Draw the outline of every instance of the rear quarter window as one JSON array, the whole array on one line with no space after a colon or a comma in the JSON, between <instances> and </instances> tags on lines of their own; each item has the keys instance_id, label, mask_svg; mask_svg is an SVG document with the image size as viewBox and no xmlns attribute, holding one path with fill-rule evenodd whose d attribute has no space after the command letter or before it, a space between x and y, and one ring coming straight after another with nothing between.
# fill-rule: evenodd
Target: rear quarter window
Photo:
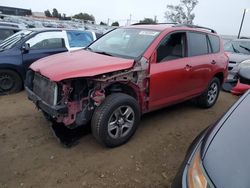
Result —
<instances>
[{"instance_id":1,"label":"rear quarter window","mask_svg":"<svg viewBox=\"0 0 250 188\"><path fill-rule=\"evenodd\" d=\"M218 53L220 50L220 40L218 36L210 35L208 35L209 40L211 45L212 51L214 53Z\"/></svg>"},{"instance_id":2,"label":"rear quarter window","mask_svg":"<svg viewBox=\"0 0 250 188\"><path fill-rule=\"evenodd\" d=\"M193 32L188 32L188 56L196 56L208 54L208 46L206 34L199 33Z\"/></svg>"}]
</instances>

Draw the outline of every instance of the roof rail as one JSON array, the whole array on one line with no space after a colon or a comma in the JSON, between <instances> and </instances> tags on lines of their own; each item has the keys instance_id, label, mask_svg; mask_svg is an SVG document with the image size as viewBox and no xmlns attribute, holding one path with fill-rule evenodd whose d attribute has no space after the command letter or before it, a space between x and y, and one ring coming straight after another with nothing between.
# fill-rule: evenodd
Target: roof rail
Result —
<instances>
[{"instance_id":1,"label":"roof rail","mask_svg":"<svg viewBox=\"0 0 250 188\"><path fill-rule=\"evenodd\" d=\"M201 29L208 30L212 33L217 33L215 30L207 27L197 26L199 25L185 24L177 24L173 27L187 27Z\"/></svg>"}]
</instances>

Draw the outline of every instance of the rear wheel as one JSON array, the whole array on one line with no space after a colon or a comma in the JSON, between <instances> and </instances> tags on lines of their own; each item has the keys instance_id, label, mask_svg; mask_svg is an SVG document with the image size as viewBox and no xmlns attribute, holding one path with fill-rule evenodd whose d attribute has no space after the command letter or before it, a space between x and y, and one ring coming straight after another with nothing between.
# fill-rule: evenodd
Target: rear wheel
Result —
<instances>
[{"instance_id":1,"label":"rear wheel","mask_svg":"<svg viewBox=\"0 0 250 188\"><path fill-rule=\"evenodd\" d=\"M220 81L217 77L213 78L211 82L210 82L208 87L204 93L196 99L199 106L203 108L209 108L213 106L216 102L218 98L220 90Z\"/></svg>"},{"instance_id":2,"label":"rear wheel","mask_svg":"<svg viewBox=\"0 0 250 188\"><path fill-rule=\"evenodd\" d=\"M22 81L19 75L14 71L5 69L1 69L0 72L0 94L8 94L15 93L21 90L22 88Z\"/></svg>"},{"instance_id":3,"label":"rear wheel","mask_svg":"<svg viewBox=\"0 0 250 188\"><path fill-rule=\"evenodd\" d=\"M140 119L140 113L139 106L136 100L132 97L128 95L120 93L116 93L108 96L102 104L98 107L96 109L93 116L91 125L93 134L96 139L101 143L108 147L115 147L121 145L125 143L132 137L136 130Z\"/></svg>"}]
</instances>

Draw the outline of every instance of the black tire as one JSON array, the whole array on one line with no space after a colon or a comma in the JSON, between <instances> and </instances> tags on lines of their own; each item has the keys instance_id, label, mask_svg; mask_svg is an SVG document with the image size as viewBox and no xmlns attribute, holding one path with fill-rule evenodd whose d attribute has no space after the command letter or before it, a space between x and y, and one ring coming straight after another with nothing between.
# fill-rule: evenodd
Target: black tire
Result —
<instances>
[{"instance_id":1,"label":"black tire","mask_svg":"<svg viewBox=\"0 0 250 188\"><path fill-rule=\"evenodd\" d=\"M92 118L91 126L93 135L100 143L108 147L115 147L123 144L127 142L134 134L138 126L140 119L140 113L139 106L136 100L132 97L126 94L120 93L115 93L106 97L105 101L101 105L96 108ZM132 112L126 118L126 112ZM124 126L130 125L132 125L128 128ZM114 128L111 132L111 128ZM124 130L124 136L122 134ZM113 138L117 136L119 138ZM112 122L114 125L111 126Z\"/></svg>"},{"instance_id":2,"label":"black tire","mask_svg":"<svg viewBox=\"0 0 250 188\"><path fill-rule=\"evenodd\" d=\"M8 94L15 93L21 90L23 86L23 83L21 77L14 71L6 69L0 69L0 94Z\"/></svg>"},{"instance_id":3,"label":"black tire","mask_svg":"<svg viewBox=\"0 0 250 188\"><path fill-rule=\"evenodd\" d=\"M203 108L209 108L213 106L216 102L218 98L220 90L220 80L218 78L214 77L210 82L207 88L203 93L203 94L199 96L196 100L196 101L198 105L199 106ZM214 100L209 100L210 92L212 92L213 85L214 87L215 85L217 89L216 90L216 94L213 99Z\"/></svg>"}]
</instances>

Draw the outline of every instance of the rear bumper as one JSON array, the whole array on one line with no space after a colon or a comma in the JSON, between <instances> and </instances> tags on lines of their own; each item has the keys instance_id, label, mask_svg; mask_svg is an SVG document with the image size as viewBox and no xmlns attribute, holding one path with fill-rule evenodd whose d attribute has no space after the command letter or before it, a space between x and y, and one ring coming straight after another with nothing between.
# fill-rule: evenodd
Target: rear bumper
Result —
<instances>
[{"instance_id":1,"label":"rear bumper","mask_svg":"<svg viewBox=\"0 0 250 188\"><path fill-rule=\"evenodd\" d=\"M59 115L66 114L68 113L68 109L67 105L60 105L52 106L48 104L45 102L32 91L27 87L25 87L26 93L27 91L28 99L34 102L37 107L48 114L53 118L58 116Z\"/></svg>"},{"instance_id":2,"label":"rear bumper","mask_svg":"<svg viewBox=\"0 0 250 188\"><path fill-rule=\"evenodd\" d=\"M231 93L235 95L243 95L246 91L250 89L250 85L241 83L238 79L238 82L236 86L231 89Z\"/></svg>"}]
</instances>

